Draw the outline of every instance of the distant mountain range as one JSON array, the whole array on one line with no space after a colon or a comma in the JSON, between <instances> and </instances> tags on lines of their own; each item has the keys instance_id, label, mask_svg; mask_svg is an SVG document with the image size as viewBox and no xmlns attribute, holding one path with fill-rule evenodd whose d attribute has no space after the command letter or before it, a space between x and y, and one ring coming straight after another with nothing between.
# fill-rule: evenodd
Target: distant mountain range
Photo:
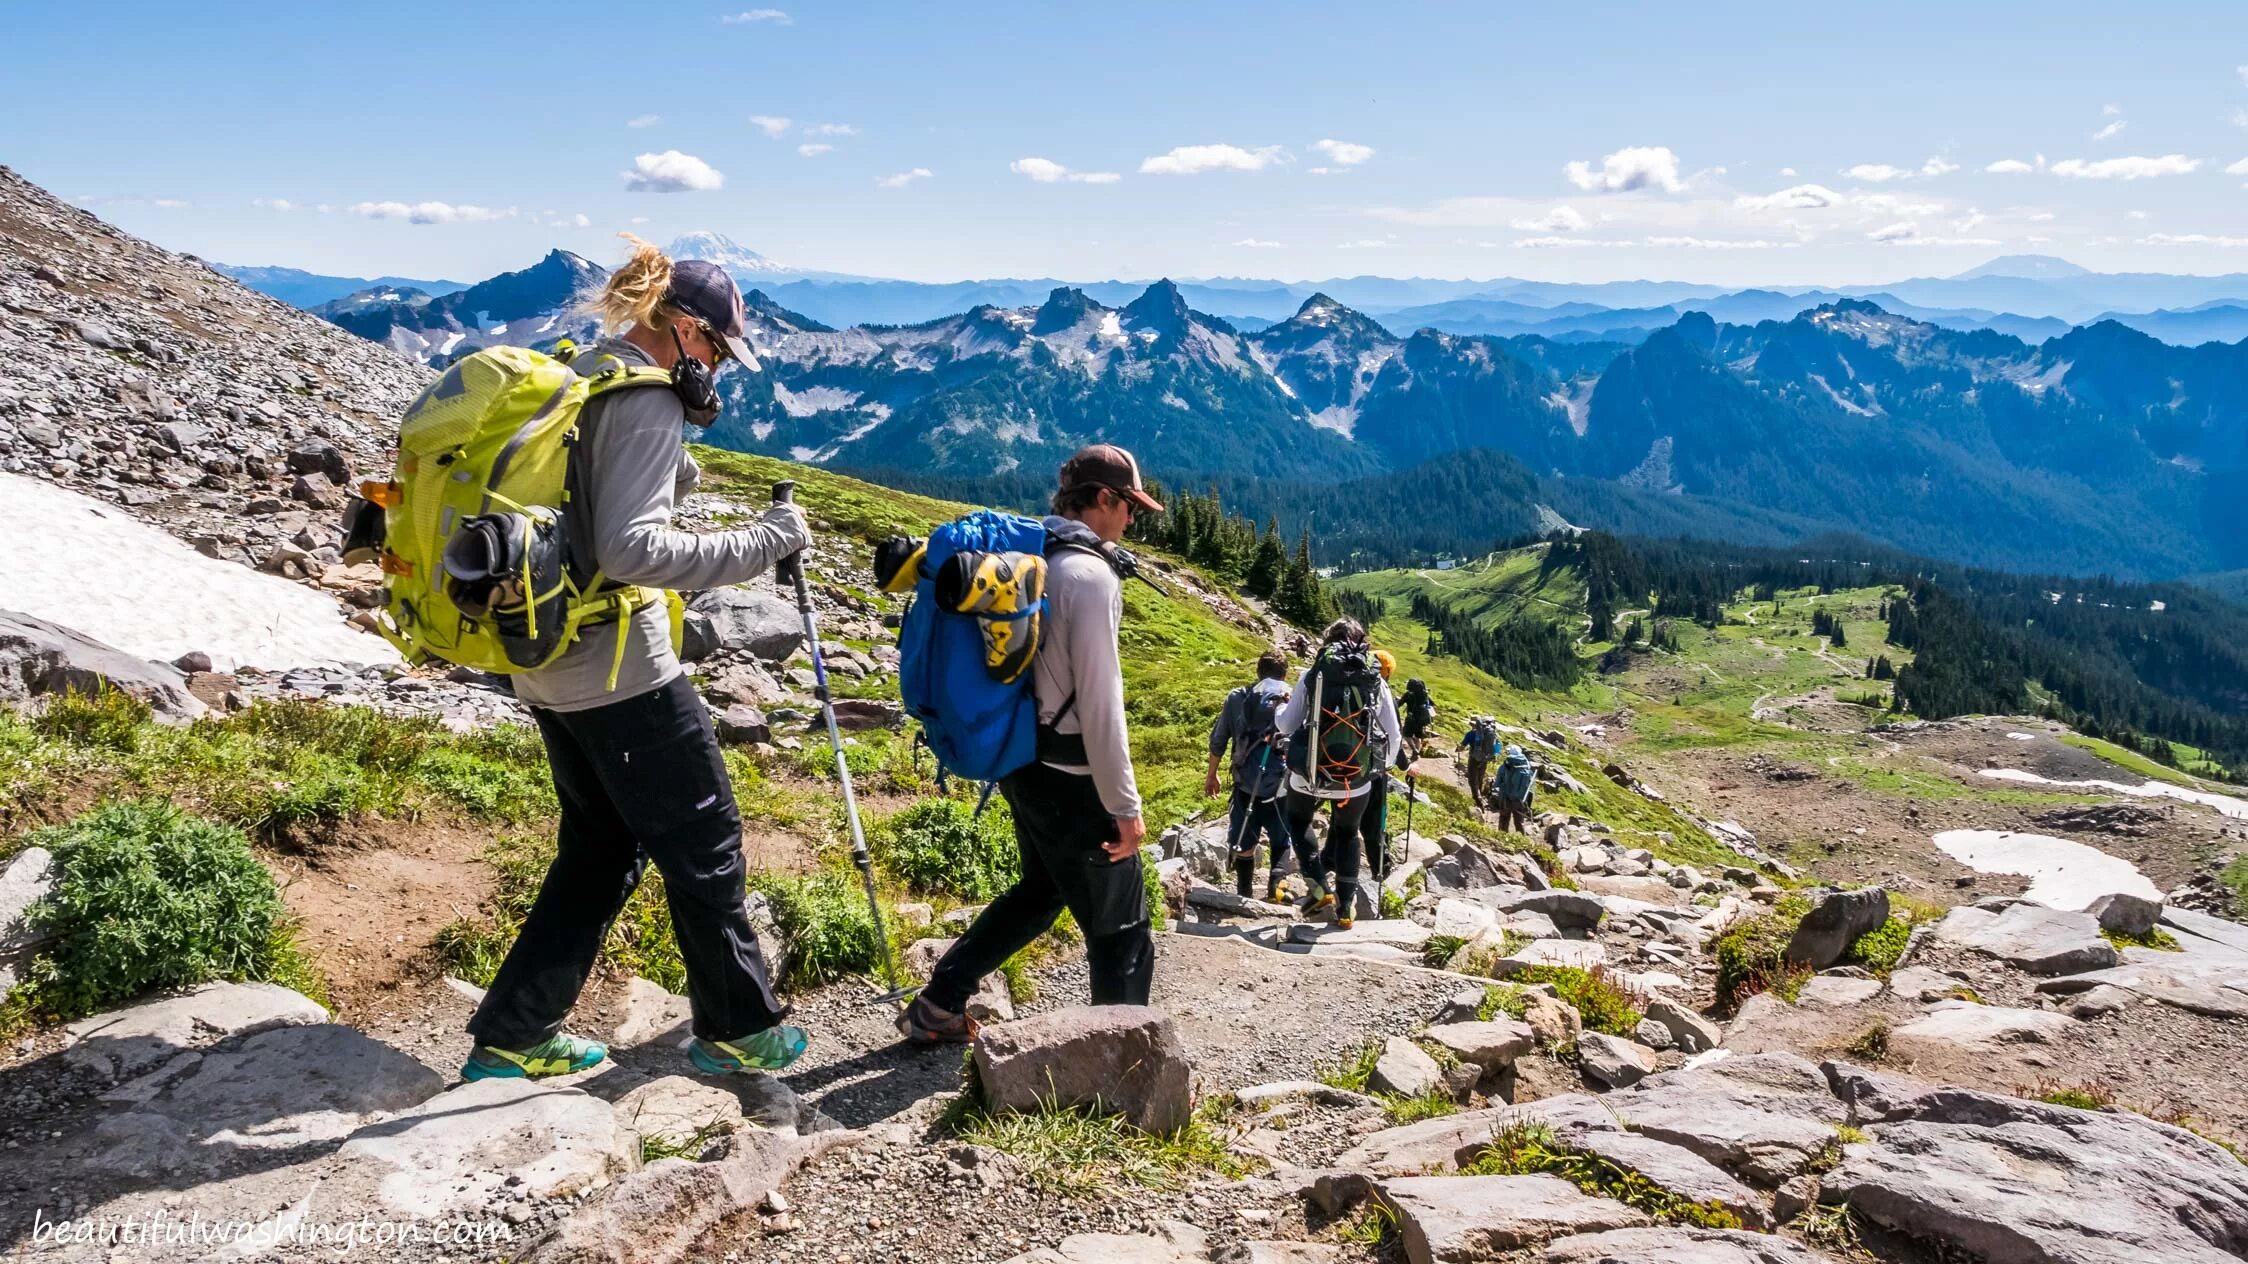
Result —
<instances>
[{"instance_id":1,"label":"distant mountain range","mask_svg":"<svg viewBox=\"0 0 2248 1264\"><path fill-rule=\"evenodd\" d=\"M673 245L718 259L744 280L763 374L726 374L729 408L707 439L743 450L914 478L976 479L1045 468L1093 436L1128 444L1169 480L1330 485L1408 470L1456 453L1490 450L1515 458L1561 511L1648 513L1648 494L1736 508L1737 529L1770 539L1773 523L1854 529L1921 553L2017 570L2169 576L2248 566L2248 529L2230 509L2248 487L2248 343L2175 346L2112 318L2083 326L1985 308L1926 306L1911 299L1947 287L2080 286L2098 278L2053 259L1999 261L1974 276L1887 286L1869 300L1837 291L1680 293L1695 288L1646 281L1587 288L1519 282L1512 298L1454 298L1426 304L1412 334L1324 292L1308 295L1282 318L1248 330L1195 304L1210 285L1055 286L1031 302L977 305L927 321L837 325L778 299L805 282L756 283L762 258L712 234ZM588 260L557 250L534 266L446 294L375 286L315 309L343 327L433 364L497 342L540 344L591 332L570 301L606 274ZM2137 319L2217 330L2248 315L2248 305L2216 302ZM1453 283L1362 280L1391 299ZM1729 532L1724 512L1694 510L1695 520Z\"/></svg>"},{"instance_id":2,"label":"distant mountain range","mask_svg":"<svg viewBox=\"0 0 2248 1264\"><path fill-rule=\"evenodd\" d=\"M287 267L210 264L213 269L253 289L296 307L309 309L353 293L373 289L411 289L434 295L467 288L467 283L441 280L421 280L399 277L364 278L322 275Z\"/></svg>"}]
</instances>

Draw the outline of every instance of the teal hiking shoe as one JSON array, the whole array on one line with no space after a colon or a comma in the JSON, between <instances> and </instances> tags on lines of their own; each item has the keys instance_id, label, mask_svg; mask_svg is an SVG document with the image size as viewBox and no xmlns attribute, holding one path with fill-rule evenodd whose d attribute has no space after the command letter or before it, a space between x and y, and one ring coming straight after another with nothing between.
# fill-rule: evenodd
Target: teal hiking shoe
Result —
<instances>
[{"instance_id":1,"label":"teal hiking shoe","mask_svg":"<svg viewBox=\"0 0 2248 1264\"><path fill-rule=\"evenodd\" d=\"M689 1059L697 1069L708 1074L724 1074L754 1071L775 1071L787 1068L804 1053L808 1043L807 1035L802 1028L784 1025L772 1027L736 1041L711 1041L695 1038L689 1046Z\"/></svg>"},{"instance_id":2,"label":"teal hiking shoe","mask_svg":"<svg viewBox=\"0 0 2248 1264\"><path fill-rule=\"evenodd\" d=\"M608 1052L603 1044L558 1033L528 1050L512 1051L490 1046L476 1046L460 1072L466 1082L493 1078L544 1078L583 1071L601 1063Z\"/></svg>"}]
</instances>

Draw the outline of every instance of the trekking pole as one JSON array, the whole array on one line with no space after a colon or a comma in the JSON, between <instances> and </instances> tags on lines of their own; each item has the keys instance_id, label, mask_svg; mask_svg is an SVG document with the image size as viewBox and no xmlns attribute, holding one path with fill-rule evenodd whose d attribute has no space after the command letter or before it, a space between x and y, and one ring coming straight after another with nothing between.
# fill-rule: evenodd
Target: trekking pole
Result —
<instances>
[{"instance_id":1,"label":"trekking pole","mask_svg":"<svg viewBox=\"0 0 2248 1264\"><path fill-rule=\"evenodd\" d=\"M876 937L879 941L889 989L875 998L875 1004L902 1005L919 989L900 986L896 962L881 912L870 856L855 800L855 793L832 701L810 593L800 550L775 564L776 577L792 584L815 674L815 694L821 706L834 756L852 844L852 859L861 876ZM772 486L772 501L777 504L793 504L794 481L785 479Z\"/></svg>"}]
</instances>

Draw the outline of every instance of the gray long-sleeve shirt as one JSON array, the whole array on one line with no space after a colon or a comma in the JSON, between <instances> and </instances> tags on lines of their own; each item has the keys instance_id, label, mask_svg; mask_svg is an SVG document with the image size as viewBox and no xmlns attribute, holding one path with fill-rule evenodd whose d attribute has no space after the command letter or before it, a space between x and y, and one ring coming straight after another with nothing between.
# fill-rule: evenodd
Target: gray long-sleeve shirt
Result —
<instances>
[{"instance_id":1,"label":"gray long-sleeve shirt","mask_svg":"<svg viewBox=\"0 0 2248 1264\"><path fill-rule=\"evenodd\" d=\"M707 589L746 581L809 542L801 515L791 507L774 506L754 524L724 532L698 533L676 529L669 522L677 499L692 491L700 471L683 445L685 411L671 390L633 386L600 397L585 410L577 452L580 498L570 509L591 529L574 534L588 543L605 578L618 583L679 590ZM626 622L590 626L553 664L512 678L518 697L528 704L557 711L577 711L631 698L668 683L683 670L671 645L668 612L661 604L637 610ZM583 354L572 366L587 377L615 363L652 367L655 363L640 347L612 338ZM627 638L614 690L608 685L620 633Z\"/></svg>"},{"instance_id":2,"label":"gray long-sleeve shirt","mask_svg":"<svg viewBox=\"0 0 2248 1264\"><path fill-rule=\"evenodd\" d=\"M1390 768L1395 764L1402 745L1401 728L1396 712L1394 699L1386 681L1381 681L1372 707L1382 746L1376 770ZM1278 733L1290 737L1308 720L1315 722L1315 718L1309 716L1311 695L1311 669L1307 669L1299 675L1296 688L1275 721ZM1348 791L1315 787L1301 774L1290 771L1289 789L1317 798L1347 800L1363 796L1374 784L1369 780Z\"/></svg>"},{"instance_id":3,"label":"gray long-sleeve shirt","mask_svg":"<svg viewBox=\"0 0 2248 1264\"><path fill-rule=\"evenodd\" d=\"M1090 763L1084 767L1048 762L1061 771L1091 775L1104 806L1114 818L1138 818L1141 810L1127 732L1118 641L1122 603L1119 577L1105 559L1072 548L1049 551L1045 622L1033 664L1034 686L1041 724L1051 724L1057 732L1082 734ZM1050 533L1090 545L1100 543L1090 529L1071 519L1050 516L1044 522ZM1074 695L1075 701L1058 721L1054 718Z\"/></svg>"}]
</instances>

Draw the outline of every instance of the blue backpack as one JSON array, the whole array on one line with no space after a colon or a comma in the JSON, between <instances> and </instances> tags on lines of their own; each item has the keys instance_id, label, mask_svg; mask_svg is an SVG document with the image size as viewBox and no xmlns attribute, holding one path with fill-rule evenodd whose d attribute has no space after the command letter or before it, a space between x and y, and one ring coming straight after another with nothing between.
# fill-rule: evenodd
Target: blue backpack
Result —
<instances>
[{"instance_id":1,"label":"blue backpack","mask_svg":"<svg viewBox=\"0 0 2248 1264\"><path fill-rule=\"evenodd\" d=\"M1037 756L1039 718L1030 668L1044 623L1047 531L1040 519L980 509L934 530L924 544L897 539L878 549L876 569L886 591L902 591L909 583L915 595L902 618L899 637L901 697L906 710L920 722L925 740L945 773L989 783L1030 764Z\"/></svg>"}]
</instances>

